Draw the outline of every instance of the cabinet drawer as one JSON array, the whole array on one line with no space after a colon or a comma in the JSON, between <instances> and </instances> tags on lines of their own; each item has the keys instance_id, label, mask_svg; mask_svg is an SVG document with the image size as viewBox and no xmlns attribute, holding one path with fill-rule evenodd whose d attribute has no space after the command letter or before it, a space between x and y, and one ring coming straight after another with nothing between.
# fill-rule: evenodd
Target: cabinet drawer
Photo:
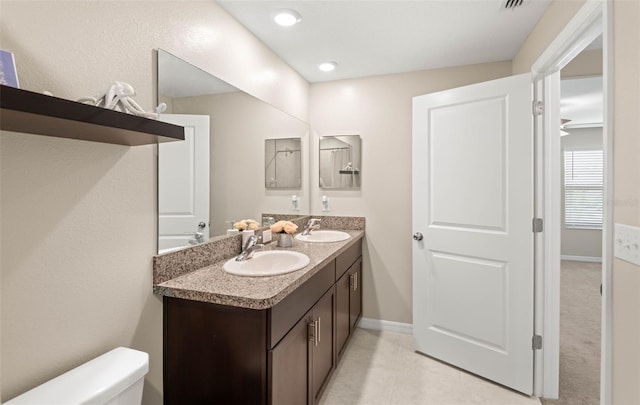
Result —
<instances>
[{"instance_id":1,"label":"cabinet drawer","mask_svg":"<svg viewBox=\"0 0 640 405\"><path fill-rule=\"evenodd\" d=\"M336 260L336 280L338 280L355 262L362 254L362 241L360 240L353 245L340 255Z\"/></svg>"},{"instance_id":2,"label":"cabinet drawer","mask_svg":"<svg viewBox=\"0 0 640 405\"><path fill-rule=\"evenodd\" d=\"M334 285L335 281L335 271L336 267L335 260L333 260L317 273L284 299L269 310L271 319L269 334L269 348L273 348L297 322L323 295L326 291Z\"/></svg>"}]
</instances>

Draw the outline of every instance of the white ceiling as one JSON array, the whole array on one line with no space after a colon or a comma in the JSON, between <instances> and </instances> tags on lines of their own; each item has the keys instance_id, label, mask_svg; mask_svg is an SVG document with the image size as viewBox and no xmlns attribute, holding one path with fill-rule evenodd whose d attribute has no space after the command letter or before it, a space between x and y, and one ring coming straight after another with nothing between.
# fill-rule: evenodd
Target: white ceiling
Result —
<instances>
[{"instance_id":1,"label":"white ceiling","mask_svg":"<svg viewBox=\"0 0 640 405\"><path fill-rule=\"evenodd\" d=\"M503 1L479 0L354 1L350 0L239 1L217 0L220 4L245 25L309 81L316 82L490 61L508 60L512 58L549 3L547 0L524 0L524 6L514 10L503 10ZM237 91L236 88L185 62L161 50L158 59L159 67L159 93L171 97L180 97ZM602 77L562 80L561 91L561 117L572 120L566 127L602 122ZM279 27L272 23L271 12L281 8L293 8L303 15L301 23L289 29ZM317 64L327 60L337 61L340 65L335 72L326 74L317 70ZM599 37L587 49L602 49L602 41Z\"/></svg>"},{"instance_id":2,"label":"white ceiling","mask_svg":"<svg viewBox=\"0 0 640 405\"><path fill-rule=\"evenodd\" d=\"M221 6L278 55L310 82L316 82L506 60L513 58L549 4L551 0L524 0L523 5L514 9L505 9L505 0L380 0L376 1L348 0L319 1L315 0L281 1L261 0L216 0ZM288 28L277 26L271 18L272 12L282 8L294 9L303 16L299 24ZM316 65L326 61L336 61L339 65L335 72L325 73L318 70Z\"/></svg>"}]
</instances>

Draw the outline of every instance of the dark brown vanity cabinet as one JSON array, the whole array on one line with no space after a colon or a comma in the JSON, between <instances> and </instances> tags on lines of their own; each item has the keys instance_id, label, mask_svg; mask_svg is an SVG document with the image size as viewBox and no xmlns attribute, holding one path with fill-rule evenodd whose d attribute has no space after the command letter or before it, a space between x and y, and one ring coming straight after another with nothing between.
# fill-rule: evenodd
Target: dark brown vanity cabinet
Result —
<instances>
[{"instance_id":1,"label":"dark brown vanity cabinet","mask_svg":"<svg viewBox=\"0 0 640 405\"><path fill-rule=\"evenodd\" d=\"M267 345L267 312L174 298L164 296L164 322L163 360L164 404L266 404L267 384L267 358L265 354Z\"/></svg>"},{"instance_id":2,"label":"dark brown vanity cabinet","mask_svg":"<svg viewBox=\"0 0 640 405\"><path fill-rule=\"evenodd\" d=\"M360 285L341 292L341 279L354 280L361 275L361 242L358 241L335 260L331 261L313 276L272 308L258 310L164 297L164 404L219 404L316 405L337 363L339 346L342 350L360 316L361 302ZM342 313L339 306L347 293L347 312ZM341 341L340 329L348 335Z\"/></svg>"},{"instance_id":3,"label":"dark brown vanity cabinet","mask_svg":"<svg viewBox=\"0 0 640 405\"><path fill-rule=\"evenodd\" d=\"M362 273L362 260L358 259L338 281L336 285L337 307L336 321L337 325L336 335L338 356L341 356L348 340L351 336L361 315L362 301L361 283Z\"/></svg>"},{"instance_id":4,"label":"dark brown vanity cabinet","mask_svg":"<svg viewBox=\"0 0 640 405\"><path fill-rule=\"evenodd\" d=\"M274 348L269 351L269 404L314 404L319 401L322 391L335 367L334 341L333 337L334 323L335 289L332 287Z\"/></svg>"}]
</instances>

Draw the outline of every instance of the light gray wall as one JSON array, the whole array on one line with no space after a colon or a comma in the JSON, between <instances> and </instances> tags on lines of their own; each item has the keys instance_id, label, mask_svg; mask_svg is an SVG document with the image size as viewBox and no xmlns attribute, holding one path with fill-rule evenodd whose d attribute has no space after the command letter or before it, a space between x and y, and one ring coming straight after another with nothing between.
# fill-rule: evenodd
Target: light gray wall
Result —
<instances>
[{"instance_id":1,"label":"light gray wall","mask_svg":"<svg viewBox=\"0 0 640 405\"><path fill-rule=\"evenodd\" d=\"M0 136L1 244L1 400L6 400L117 346L128 346L150 353L150 368L144 387L144 404L162 404L162 299L152 294L152 257L156 251L156 146L128 147L1 131ZM160 47L306 121L309 84L213 1L2 1L0 5L0 49L14 51L21 87L35 91L48 90L59 96L72 99L101 93L115 80L130 82L137 92L136 102L150 110L155 97L155 48Z\"/></svg>"},{"instance_id":2,"label":"light gray wall","mask_svg":"<svg viewBox=\"0 0 640 405\"><path fill-rule=\"evenodd\" d=\"M578 55L561 70L561 79L591 76L602 76L603 72L603 53L602 49L594 49L596 50L583 51Z\"/></svg>"},{"instance_id":3,"label":"light gray wall","mask_svg":"<svg viewBox=\"0 0 640 405\"><path fill-rule=\"evenodd\" d=\"M612 2L613 12L613 75L614 113L613 132L613 200L610 204L613 208L613 222L640 227L640 74L640 35L637 35L640 24L640 1L616 1ZM613 404L640 404L640 352L639 348L640 336L640 266L614 257L613 264L613 305L613 339L612 382Z\"/></svg>"},{"instance_id":4,"label":"light gray wall","mask_svg":"<svg viewBox=\"0 0 640 405\"><path fill-rule=\"evenodd\" d=\"M561 246L561 255L566 256L596 257L600 258L602 255L602 231L589 229L569 229L564 226L564 181L562 176L562 199L561 203L562 207ZM562 148L602 147L602 128L585 128L583 129L570 129L565 131L570 133L560 139ZM564 169L561 175L564 176ZM565 167L563 162L562 167Z\"/></svg>"},{"instance_id":5,"label":"light gray wall","mask_svg":"<svg viewBox=\"0 0 640 405\"><path fill-rule=\"evenodd\" d=\"M310 106L311 126L314 134L312 157L311 204L312 214L322 214L321 198L323 194L330 198L331 215L354 215L366 217L366 234L363 257L364 317L412 324L412 244L411 183L412 97L460 86L508 76L511 72L511 63L507 61L433 70L312 84L310 91ZM361 188L357 190L339 190L319 189L318 135L359 134L361 138Z\"/></svg>"}]
</instances>

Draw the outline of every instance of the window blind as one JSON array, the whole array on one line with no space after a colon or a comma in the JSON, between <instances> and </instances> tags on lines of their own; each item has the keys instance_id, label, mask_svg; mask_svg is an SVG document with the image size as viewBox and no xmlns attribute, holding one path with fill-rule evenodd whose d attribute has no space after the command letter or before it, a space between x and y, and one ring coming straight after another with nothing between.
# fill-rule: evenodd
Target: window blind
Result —
<instances>
[{"instance_id":1,"label":"window blind","mask_svg":"<svg viewBox=\"0 0 640 405\"><path fill-rule=\"evenodd\" d=\"M603 217L603 187L604 183L603 154L603 149L564 149L564 195L565 199L564 206L564 222L566 228L591 229L602 229Z\"/></svg>"}]
</instances>

